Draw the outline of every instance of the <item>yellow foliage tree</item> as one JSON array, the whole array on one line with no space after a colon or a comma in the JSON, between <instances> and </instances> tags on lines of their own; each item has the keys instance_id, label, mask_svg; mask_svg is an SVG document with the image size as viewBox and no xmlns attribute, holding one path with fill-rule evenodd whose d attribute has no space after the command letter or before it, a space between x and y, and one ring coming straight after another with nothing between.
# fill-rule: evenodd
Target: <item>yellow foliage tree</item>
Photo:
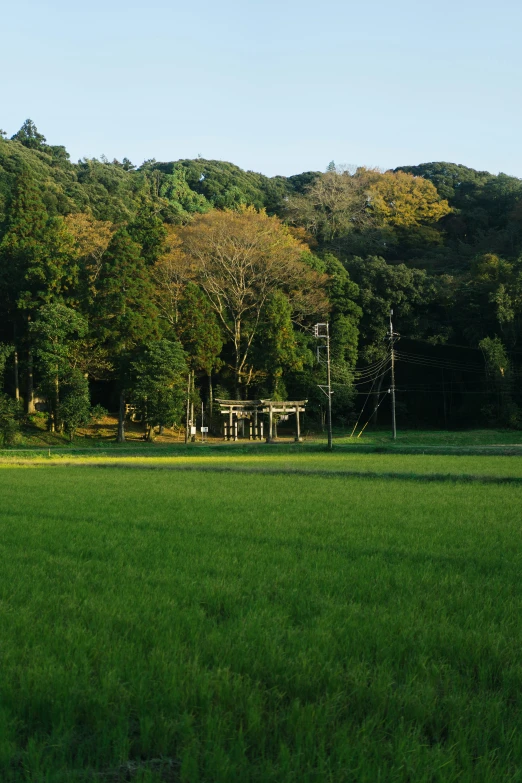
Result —
<instances>
[{"instance_id":1,"label":"yellow foliage tree","mask_svg":"<svg viewBox=\"0 0 522 783\"><path fill-rule=\"evenodd\" d=\"M396 172L388 171L377 176L372 172L371 180L367 192L369 209L379 222L399 228L409 228L435 222L451 212L451 208L446 199L441 199L435 187L429 180L400 171Z\"/></svg>"},{"instance_id":2,"label":"yellow foliage tree","mask_svg":"<svg viewBox=\"0 0 522 783\"><path fill-rule=\"evenodd\" d=\"M82 267L82 276L89 295L95 292L96 283L101 267L102 257L110 242L115 227L110 221L100 221L85 213L77 213L66 216L65 221L69 233L73 236L77 253Z\"/></svg>"},{"instance_id":3,"label":"yellow foliage tree","mask_svg":"<svg viewBox=\"0 0 522 783\"><path fill-rule=\"evenodd\" d=\"M152 275L155 282L157 295L156 302L163 318L168 322L170 326L175 328L178 322L179 314L179 307L187 282L194 280L194 261L183 252L182 241L175 227L171 225L165 225L166 235L163 253L152 268Z\"/></svg>"},{"instance_id":4,"label":"yellow foliage tree","mask_svg":"<svg viewBox=\"0 0 522 783\"><path fill-rule=\"evenodd\" d=\"M193 278L203 289L233 346L236 393L240 396L240 390L249 374L250 351L270 297L277 290L284 292L296 319L315 313L325 312L328 306L324 290L325 276L314 271L302 261L302 255L309 247L293 236L290 230L276 217L269 217L265 211L258 212L252 207L243 207L238 210L216 210L196 216L190 224L176 229L186 261L184 274ZM176 251L174 262L179 273L181 260Z\"/></svg>"}]
</instances>

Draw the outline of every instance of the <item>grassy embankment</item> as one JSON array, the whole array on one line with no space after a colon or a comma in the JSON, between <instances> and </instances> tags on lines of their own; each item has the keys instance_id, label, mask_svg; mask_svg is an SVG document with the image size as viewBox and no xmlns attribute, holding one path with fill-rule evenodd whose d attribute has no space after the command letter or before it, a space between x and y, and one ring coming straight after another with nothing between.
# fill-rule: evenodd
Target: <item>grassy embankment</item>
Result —
<instances>
[{"instance_id":1,"label":"grassy embankment","mask_svg":"<svg viewBox=\"0 0 522 783\"><path fill-rule=\"evenodd\" d=\"M395 442L388 429L366 430L360 438L351 435L351 429L334 429L334 446L374 450L388 450L392 451L417 450L452 451L466 449L471 451L519 447L522 455L522 433L514 430L464 430L458 431L436 430L399 430ZM144 442L143 426L138 423L126 423L127 443L116 444L117 421L115 417L107 416L99 423L80 429L72 442L67 435L47 432L45 415L39 414L32 418L20 435L14 449L62 449L70 451L84 450L115 449L121 450L136 449L145 454L151 449L179 449L184 447L184 429L166 429L164 435L158 436L153 444ZM294 446L292 426L281 430L281 440L276 449L319 449L326 444L326 432L304 430L304 443ZM255 450L267 444L242 440L235 443L226 443L219 437L211 437L205 444L205 449L243 449ZM190 444L189 449L201 445L199 432L197 444Z\"/></svg>"},{"instance_id":2,"label":"grassy embankment","mask_svg":"<svg viewBox=\"0 0 522 783\"><path fill-rule=\"evenodd\" d=\"M129 470L96 468L80 453L73 471L59 457L26 461L27 470L5 461L0 472L0 537L3 567L0 576L0 621L3 666L0 672L0 779L54 782L79 780L192 781L368 781L515 781L521 779L522 711L521 623L522 486L486 484L479 476L521 477L518 457L492 457L259 452L207 454L201 449L194 455L142 461L130 454L122 460ZM418 480L358 478L332 474L347 469L406 474ZM463 473L479 478L470 484L454 479ZM422 475L447 474L427 483ZM157 463L172 469L146 470ZM109 458L91 455L95 465ZM278 471L274 476L249 470Z\"/></svg>"}]
</instances>

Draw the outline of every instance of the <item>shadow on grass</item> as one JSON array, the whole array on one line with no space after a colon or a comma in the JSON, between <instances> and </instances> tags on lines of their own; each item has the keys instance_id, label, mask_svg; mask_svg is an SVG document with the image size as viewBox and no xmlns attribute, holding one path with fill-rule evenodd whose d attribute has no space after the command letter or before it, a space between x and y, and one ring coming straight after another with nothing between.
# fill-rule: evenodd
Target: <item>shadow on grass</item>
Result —
<instances>
[{"instance_id":1,"label":"shadow on grass","mask_svg":"<svg viewBox=\"0 0 522 783\"><path fill-rule=\"evenodd\" d=\"M31 464L38 467L69 467L84 468L157 471L240 474L274 476L294 476L332 478L352 478L373 480L402 481L421 483L468 483L491 484L511 484L522 485L522 476L497 476L474 474L431 473L415 473L411 472L335 470L287 468L245 467L234 465L168 465L139 463L109 462L85 462L61 459L57 461L35 461ZM9 464L15 466L31 466L30 461L10 460Z\"/></svg>"}]
</instances>

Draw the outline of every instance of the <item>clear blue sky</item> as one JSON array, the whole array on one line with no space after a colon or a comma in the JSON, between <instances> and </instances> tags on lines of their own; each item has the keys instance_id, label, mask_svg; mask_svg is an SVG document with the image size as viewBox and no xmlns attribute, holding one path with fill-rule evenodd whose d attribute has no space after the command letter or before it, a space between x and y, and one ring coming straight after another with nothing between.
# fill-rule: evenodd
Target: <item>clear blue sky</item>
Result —
<instances>
[{"instance_id":1,"label":"clear blue sky","mask_svg":"<svg viewBox=\"0 0 522 783\"><path fill-rule=\"evenodd\" d=\"M164 160L201 156L232 161L242 167L273 175L325 169L329 161L387 168L436 160L445 160L522 177L522 4L521 0L279 0L200 0L149 0L92 0L86 4L68 0L29 0L4 6L0 31L3 76L0 85L0 126L11 136L29 116L52 144L65 144L73 160L105 154L109 159L127 157L137 164L148 158Z\"/></svg>"}]
</instances>

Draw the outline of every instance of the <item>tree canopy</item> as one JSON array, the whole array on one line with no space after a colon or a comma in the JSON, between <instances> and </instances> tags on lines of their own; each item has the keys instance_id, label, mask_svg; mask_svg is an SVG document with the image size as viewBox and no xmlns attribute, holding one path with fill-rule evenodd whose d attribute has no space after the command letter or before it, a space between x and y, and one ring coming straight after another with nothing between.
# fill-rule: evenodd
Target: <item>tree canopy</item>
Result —
<instances>
[{"instance_id":1,"label":"tree canopy","mask_svg":"<svg viewBox=\"0 0 522 783\"><path fill-rule=\"evenodd\" d=\"M389 311L393 308L401 340L430 361L404 366L405 390L400 402L412 423L466 422L517 425L522 399L518 386L522 321L522 180L503 173L496 175L448 162L431 162L389 170L338 167L332 160L324 169L271 178L228 162L202 159L157 162L84 158L73 164L64 146L51 144L30 119L10 138L0 132L0 352L4 368L1 391L6 433L16 431L19 397L31 412L33 388L48 399L52 421L59 427L68 415L73 430L86 416L93 390L123 420L126 400L145 400L147 383L186 389L186 373L194 373L199 397L212 400L213 383L231 395L310 396L312 414L320 416L323 369L314 359L316 346L312 328L317 319L330 321L337 421L347 422L357 406L357 391L367 391L360 367L386 357ZM147 406L150 427L181 415L179 403L166 396L160 418ZM483 373L472 385L464 369L471 360ZM160 366L172 360L176 377ZM68 323L85 325L68 334ZM431 396L416 393L423 382Z\"/></svg>"}]
</instances>

